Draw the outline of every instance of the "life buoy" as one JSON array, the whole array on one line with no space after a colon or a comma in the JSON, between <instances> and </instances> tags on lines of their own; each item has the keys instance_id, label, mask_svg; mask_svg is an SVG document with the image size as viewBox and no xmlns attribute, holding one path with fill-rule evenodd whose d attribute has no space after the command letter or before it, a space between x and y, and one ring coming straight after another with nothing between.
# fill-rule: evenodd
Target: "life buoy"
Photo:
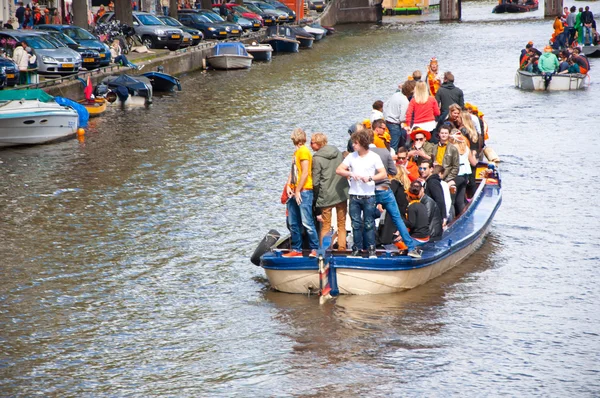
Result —
<instances>
[{"instance_id":1,"label":"life buoy","mask_svg":"<svg viewBox=\"0 0 600 398\"><path fill-rule=\"evenodd\" d=\"M279 232L273 229L268 232L258 245L251 257L250 260L255 266L260 266L260 260L261 256L270 250L275 243L279 240L280 236Z\"/></svg>"}]
</instances>

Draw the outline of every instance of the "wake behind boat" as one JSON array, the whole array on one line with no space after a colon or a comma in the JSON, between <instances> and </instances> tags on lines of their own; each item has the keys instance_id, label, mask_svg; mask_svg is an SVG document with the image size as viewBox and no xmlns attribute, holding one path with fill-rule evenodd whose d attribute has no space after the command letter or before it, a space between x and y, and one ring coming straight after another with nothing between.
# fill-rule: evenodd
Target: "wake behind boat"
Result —
<instances>
[{"instance_id":1,"label":"wake behind boat","mask_svg":"<svg viewBox=\"0 0 600 398\"><path fill-rule=\"evenodd\" d=\"M318 258L304 257L282 257L291 249L289 237L277 240L277 231L271 231L260 244L253 256L252 260L264 269L271 286L276 290L289 293L310 293L324 290L324 278L331 295L346 294L379 294L399 292L419 286L451 269L471 255L483 242L502 200L500 179L496 171L490 175L487 164L479 163L477 170L477 181L478 187L470 203L462 215L451 223L439 241L427 243L420 247L422 251L422 258L413 258L400 254L393 245L386 246L386 250L377 250L377 258L358 258L350 257L348 252L337 252L331 242L320 248Z\"/></svg>"},{"instance_id":2,"label":"wake behind boat","mask_svg":"<svg viewBox=\"0 0 600 398\"><path fill-rule=\"evenodd\" d=\"M78 128L78 114L74 109L57 104L51 96L39 89L13 90L0 91L0 147L5 147L48 143L74 136Z\"/></svg>"}]
</instances>

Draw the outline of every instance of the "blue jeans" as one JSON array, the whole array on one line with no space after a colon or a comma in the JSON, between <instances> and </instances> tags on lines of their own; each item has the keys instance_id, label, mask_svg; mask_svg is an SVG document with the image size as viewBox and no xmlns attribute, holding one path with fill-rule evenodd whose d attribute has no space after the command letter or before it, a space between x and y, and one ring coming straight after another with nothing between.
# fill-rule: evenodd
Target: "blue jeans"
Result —
<instances>
[{"instance_id":1,"label":"blue jeans","mask_svg":"<svg viewBox=\"0 0 600 398\"><path fill-rule=\"evenodd\" d=\"M398 148L405 145L406 141L407 133L400 125L391 123L392 122L386 122L386 124L390 133L391 138L390 147L397 151Z\"/></svg>"},{"instance_id":2,"label":"blue jeans","mask_svg":"<svg viewBox=\"0 0 600 398\"><path fill-rule=\"evenodd\" d=\"M350 203L349 212L351 219L353 234L353 251L356 250L366 249L371 246L375 246L375 223L373 213L374 215L376 201L375 196L362 196L350 195Z\"/></svg>"},{"instance_id":3,"label":"blue jeans","mask_svg":"<svg viewBox=\"0 0 600 398\"><path fill-rule=\"evenodd\" d=\"M385 190L379 190L375 190L376 203L381 204L390 215L404 242L410 251L414 250L416 246L414 241L411 237L404 222L401 217L399 209L394 195L391 189Z\"/></svg>"},{"instance_id":4,"label":"blue jeans","mask_svg":"<svg viewBox=\"0 0 600 398\"><path fill-rule=\"evenodd\" d=\"M167 6L162 6L163 11L163 15L166 16L170 15L168 13L168 11L169 7Z\"/></svg>"},{"instance_id":5,"label":"blue jeans","mask_svg":"<svg viewBox=\"0 0 600 398\"><path fill-rule=\"evenodd\" d=\"M287 201L288 217L288 222L291 234L292 245L291 245L293 250L298 251L302 251L302 226L305 228L309 241L309 248L316 250L319 248L319 240L314 222L312 209L313 199L313 190L305 190L301 192L301 198L302 202L299 206L293 196Z\"/></svg>"},{"instance_id":6,"label":"blue jeans","mask_svg":"<svg viewBox=\"0 0 600 398\"><path fill-rule=\"evenodd\" d=\"M120 55L113 59L115 64L120 64L129 67L133 68L137 68L137 66L129 61L125 56L126 55Z\"/></svg>"}]
</instances>

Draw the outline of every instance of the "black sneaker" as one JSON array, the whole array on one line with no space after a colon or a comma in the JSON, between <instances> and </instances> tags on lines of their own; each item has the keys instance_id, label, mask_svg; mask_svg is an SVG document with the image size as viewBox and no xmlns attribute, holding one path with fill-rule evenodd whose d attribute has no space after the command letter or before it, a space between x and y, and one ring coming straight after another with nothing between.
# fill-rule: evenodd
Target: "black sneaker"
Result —
<instances>
[{"instance_id":1,"label":"black sneaker","mask_svg":"<svg viewBox=\"0 0 600 398\"><path fill-rule=\"evenodd\" d=\"M369 257L370 258L377 258L377 255L375 246L370 246L368 251Z\"/></svg>"},{"instance_id":2,"label":"black sneaker","mask_svg":"<svg viewBox=\"0 0 600 398\"><path fill-rule=\"evenodd\" d=\"M348 256L346 257L353 258L362 258L362 254L360 250L353 250L351 254Z\"/></svg>"},{"instance_id":3,"label":"black sneaker","mask_svg":"<svg viewBox=\"0 0 600 398\"><path fill-rule=\"evenodd\" d=\"M409 251L407 255L413 258L421 258L422 250L417 248L414 249L410 251Z\"/></svg>"}]
</instances>

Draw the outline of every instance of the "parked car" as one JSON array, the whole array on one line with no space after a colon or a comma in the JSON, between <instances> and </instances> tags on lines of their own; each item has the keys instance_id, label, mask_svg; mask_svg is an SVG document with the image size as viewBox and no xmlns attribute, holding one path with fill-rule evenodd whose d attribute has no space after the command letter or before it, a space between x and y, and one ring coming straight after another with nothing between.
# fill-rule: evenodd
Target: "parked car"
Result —
<instances>
[{"instance_id":1,"label":"parked car","mask_svg":"<svg viewBox=\"0 0 600 398\"><path fill-rule=\"evenodd\" d=\"M167 48L172 51L179 49L183 41L183 32L181 29L165 25L162 21L152 14L144 12L137 12L133 11L133 25L135 32L141 39L144 45L149 48ZM114 19L114 12L108 12L101 17L98 21L99 23L106 22Z\"/></svg>"},{"instance_id":2,"label":"parked car","mask_svg":"<svg viewBox=\"0 0 600 398\"><path fill-rule=\"evenodd\" d=\"M224 26L221 25L214 22L206 16L194 12L186 13L178 12L178 19L183 25L200 30L206 39L225 39L228 37L228 33Z\"/></svg>"},{"instance_id":3,"label":"parked car","mask_svg":"<svg viewBox=\"0 0 600 398\"><path fill-rule=\"evenodd\" d=\"M198 45L204 37L203 33L197 29L191 28L184 25L176 19L168 16L158 16L159 19L166 25L175 27L181 29L185 33L190 34L192 39L192 45Z\"/></svg>"},{"instance_id":4,"label":"parked car","mask_svg":"<svg viewBox=\"0 0 600 398\"><path fill-rule=\"evenodd\" d=\"M209 10L181 10L177 13L181 14L184 13L190 13L190 12L198 14L205 16L215 23L219 25L224 27L227 33L227 38L239 38L243 31L242 27L238 24L232 22L228 22L224 20L221 16L214 12Z\"/></svg>"},{"instance_id":5,"label":"parked car","mask_svg":"<svg viewBox=\"0 0 600 398\"><path fill-rule=\"evenodd\" d=\"M80 45L69 37L58 31L48 30L40 30L39 33L46 36L43 37L58 47L67 47L78 52L82 58L82 66L87 70L97 69L100 65L100 55L98 51L86 48Z\"/></svg>"},{"instance_id":6,"label":"parked car","mask_svg":"<svg viewBox=\"0 0 600 398\"><path fill-rule=\"evenodd\" d=\"M37 29L42 30L52 30L61 32L73 40L82 47L97 51L100 57L100 66L108 66L111 61L111 57L110 48L97 37L86 30L80 27L72 25L55 25L51 24L45 25L46 24L36 26Z\"/></svg>"},{"instance_id":7,"label":"parked car","mask_svg":"<svg viewBox=\"0 0 600 398\"><path fill-rule=\"evenodd\" d=\"M280 10L269 4L263 1L253 0L244 0L243 5L245 6L249 5L253 5L262 10L266 12L267 11L277 17L277 23L281 24L289 21L290 16L287 12Z\"/></svg>"},{"instance_id":8,"label":"parked car","mask_svg":"<svg viewBox=\"0 0 600 398\"><path fill-rule=\"evenodd\" d=\"M29 30L24 31L14 30L0 30L0 41L4 40L8 41L10 40L19 43L24 41L33 51L37 58L38 74L59 75L63 75L77 73L81 67L82 60L80 54L70 48L62 47L57 47L48 41L37 32ZM13 49L7 48L7 54L11 56Z\"/></svg>"},{"instance_id":9,"label":"parked car","mask_svg":"<svg viewBox=\"0 0 600 398\"><path fill-rule=\"evenodd\" d=\"M261 26L260 22L257 20L253 19L249 19L242 17L238 17L238 19L236 23L242 27L243 31L256 31L260 30Z\"/></svg>"},{"instance_id":10,"label":"parked car","mask_svg":"<svg viewBox=\"0 0 600 398\"><path fill-rule=\"evenodd\" d=\"M263 10L255 5L246 1L242 7L256 14L260 15L263 20L263 26L275 26L278 22L279 14L272 10ZM230 4L232 3L227 3Z\"/></svg>"},{"instance_id":11,"label":"parked car","mask_svg":"<svg viewBox=\"0 0 600 398\"><path fill-rule=\"evenodd\" d=\"M7 85L7 75L6 70L5 68L0 66L0 90L4 89Z\"/></svg>"},{"instance_id":12,"label":"parked car","mask_svg":"<svg viewBox=\"0 0 600 398\"><path fill-rule=\"evenodd\" d=\"M18 67L15 62L11 59L6 57L0 57L0 68L4 68L6 76L6 85L12 87L19 83L19 77L20 73Z\"/></svg>"},{"instance_id":13,"label":"parked car","mask_svg":"<svg viewBox=\"0 0 600 398\"><path fill-rule=\"evenodd\" d=\"M296 13L290 8L281 2L277 0L261 0L271 5L277 9L286 12L288 15L288 22L294 22L296 19Z\"/></svg>"},{"instance_id":14,"label":"parked car","mask_svg":"<svg viewBox=\"0 0 600 398\"><path fill-rule=\"evenodd\" d=\"M259 29L264 25L264 21L262 16L258 13L251 11L245 7L235 3L225 3L226 6L229 12L234 11L239 15L240 15L244 18L251 20L257 20L260 24ZM213 7L213 11L219 15L219 5L214 3Z\"/></svg>"},{"instance_id":15,"label":"parked car","mask_svg":"<svg viewBox=\"0 0 600 398\"><path fill-rule=\"evenodd\" d=\"M314 10L318 12L322 12L325 8L326 4L325 0L306 0L308 7L310 10Z\"/></svg>"}]
</instances>

